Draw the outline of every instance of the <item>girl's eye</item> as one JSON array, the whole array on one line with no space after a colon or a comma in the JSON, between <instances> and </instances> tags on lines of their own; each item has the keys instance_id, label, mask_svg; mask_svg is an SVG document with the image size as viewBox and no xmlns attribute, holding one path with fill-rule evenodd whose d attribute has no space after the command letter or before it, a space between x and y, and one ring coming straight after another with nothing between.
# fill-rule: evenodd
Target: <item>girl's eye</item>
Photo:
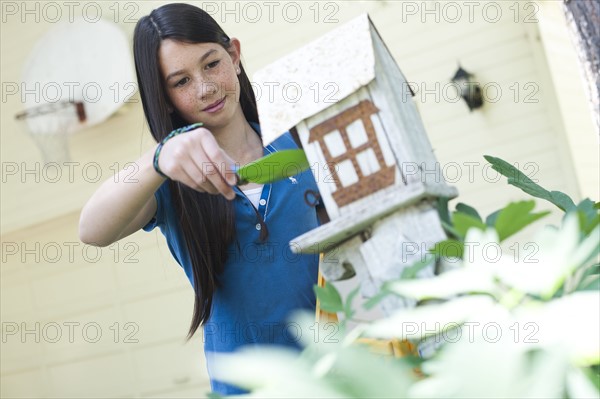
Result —
<instances>
[{"instance_id":1,"label":"girl's eye","mask_svg":"<svg viewBox=\"0 0 600 399\"><path fill-rule=\"evenodd\" d=\"M184 85L186 83L187 83L188 78L184 78L180 80L175 84L175 87L180 87Z\"/></svg>"},{"instance_id":2,"label":"girl's eye","mask_svg":"<svg viewBox=\"0 0 600 399\"><path fill-rule=\"evenodd\" d=\"M214 68L219 64L220 60L216 60L218 61L214 61L206 65L210 69Z\"/></svg>"}]
</instances>

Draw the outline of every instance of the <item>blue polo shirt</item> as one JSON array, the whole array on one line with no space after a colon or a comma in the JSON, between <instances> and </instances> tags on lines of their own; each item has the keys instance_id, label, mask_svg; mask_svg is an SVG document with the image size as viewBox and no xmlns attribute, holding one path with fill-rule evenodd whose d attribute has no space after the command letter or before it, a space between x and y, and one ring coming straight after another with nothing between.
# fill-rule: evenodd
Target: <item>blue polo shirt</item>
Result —
<instances>
[{"instance_id":1,"label":"blue polo shirt","mask_svg":"<svg viewBox=\"0 0 600 399\"><path fill-rule=\"evenodd\" d=\"M251 202L238 187L234 187L236 196L234 200L236 237L228 248L228 258L220 278L221 284L214 295L211 316L204 326L204 345L208 371L210 376L214 352L231 352L244 345L253 344L274 344L298 348L301 332L296 324L289 320L290 313L298 309L315 310L315 298L312 286L317 283L318 263L318 254L298 255L290 251L290 243L296 237L319 226L315 205L309 203L319 191L311 170L307 169L291 177L263 186L258 210L267 227L268 237L263 242L260 238L262 227ZM170 251L193 285L191 262L170 194L169 184L165 181L156 192L157 209L155 217L143 228L148 232L158 226L165 237ZM288 131L263 149L264 155L281 150L298 148L289 133ZM246 392L210 378L213 391L226 395ZM260 125L251 123L254 130L260 135Z\"/></svg>"}]
</instances>

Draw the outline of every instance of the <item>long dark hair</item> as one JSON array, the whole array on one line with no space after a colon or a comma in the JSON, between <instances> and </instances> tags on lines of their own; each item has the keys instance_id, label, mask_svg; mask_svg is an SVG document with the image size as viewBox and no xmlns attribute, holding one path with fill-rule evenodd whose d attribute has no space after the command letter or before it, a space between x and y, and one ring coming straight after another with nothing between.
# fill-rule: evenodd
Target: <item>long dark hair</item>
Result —
<instances>
[{"instance_id":1,"label":"long dark hair","mask_svg":"<svg viewBox=\"0 0 600 399\"><path fill-rule=\"evenodd\" d=\"M191 5L177 3L162 6L139 20L134 30L134 55L137 78L145 116L154 139L158 142L174 129L181 127L187 124L178 114L176 110L169 112L169 102L159 69L158 52L161 41L168 38L189 43L217 43L227 50L231 47L230 39L212 17L202 9ZM227 258L227 248L235 238L235 227L233 203L228 201L222 196L198 192L178 182L170 181L169 185L172 197L192 264L195 299L193 316L187 338L191 338L199 327L210 318L213 296L218 286L218 276L222 271ZM246 72L240 62L240 102L246 120L258 123L258 117L255 96Z\"/></svg>"}]
</instances>

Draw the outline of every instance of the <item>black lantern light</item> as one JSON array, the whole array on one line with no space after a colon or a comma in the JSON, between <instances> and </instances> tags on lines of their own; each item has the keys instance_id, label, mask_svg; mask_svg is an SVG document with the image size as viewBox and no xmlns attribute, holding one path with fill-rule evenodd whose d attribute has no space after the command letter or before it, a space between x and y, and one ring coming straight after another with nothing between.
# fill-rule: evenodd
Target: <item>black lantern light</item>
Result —
<instances>
[{"instance_id":1,"label":"black lantern light","mask_svg":"<svg viewBox=\"0 0 600 399\"><path fill-rule=\"evenodd\" d=\"M479 83L473 80L474 75L466 71L459 65L458 69L451 80L452 82L456 84L462 98L464 99L468 106L470 111L479 108L483 105L483 101L482 92Z\"/></svg>"}]
</instances>

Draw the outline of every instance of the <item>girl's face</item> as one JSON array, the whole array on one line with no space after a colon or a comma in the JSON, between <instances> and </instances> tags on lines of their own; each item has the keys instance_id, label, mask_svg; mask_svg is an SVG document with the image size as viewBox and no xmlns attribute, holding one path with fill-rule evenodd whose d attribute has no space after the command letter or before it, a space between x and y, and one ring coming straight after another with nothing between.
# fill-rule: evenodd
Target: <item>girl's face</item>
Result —
<instances>
[{"instance_id":1,"label":"girl's face","mask_svg":"<svg viewBox=\"0 0 600 399\"><path fill-rule=\"evenodd\" d=\"M217 43L197 43L191 44L167 39L161 42L159 50L159 63L167 94L170 100L171 104L188 123L203 122L207 128L224 126L231 120L236 112L241 112L239 101L240 93L238 77L236 71L239 67L240 59L240 45L238 39L231 39L232 45L229 52Z\"/></svg>"}]
</instances>

